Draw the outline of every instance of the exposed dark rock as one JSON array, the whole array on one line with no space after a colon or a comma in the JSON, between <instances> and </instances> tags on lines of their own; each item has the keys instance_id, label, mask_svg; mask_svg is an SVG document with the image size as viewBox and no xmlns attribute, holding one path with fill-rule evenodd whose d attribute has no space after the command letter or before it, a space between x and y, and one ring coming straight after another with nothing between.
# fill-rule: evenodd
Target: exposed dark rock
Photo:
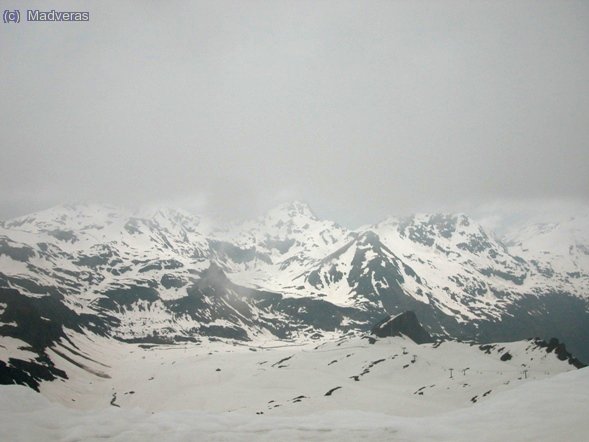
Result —
<instances>
[{"instance_id":1,"label":"exposed dark rock","mask_svg":"<svg viewBox=\"0 0 589 442\"><path fill-rule=\"evenodd\" d=\"M343 388L340 386L330 389L328 392L326 392L324 396L331 396L333 392L337 390Z\"/></svg>"},{"instance_id":2,"label":"exposed dark rock","mask_svg":"<svg viewBox=\"0 0 589 442\"><path fill-rule=\"evenodd\" d=\"M57 239L61 241L68 242L73 242L77 241L77 236L72 231L68 230L54 230L52 231L48 231L47 233Z\"/></svg>"},{"instance_id":3,"label":"exposed dark rock","mask_svg":"<svg viewBox=\"0 0 589 442\"><path fill-rule=\"evenodd\" d=\"M81 332L83 327L105 336L108 325L108 317L100 318L93 315L77 314L63 303L63 298L59 295L52 295L36 298L25 296L13 289L0 288L0 303L5 305L2 315L2 322L13 325L0 325L0 335L13 337L27 343L27 349L38 355L29 361L11 358L6 361L0 361L0 384L17 384L26 385L38 391L40 381L54 380L58 378L67 378L66 373L56 367L46 353L46 349L59 341L69 342L65 329Z\"/></svg>"},{"instance_id":4,"label":"exposed dark rock","mask_svg":"<svg viewBox=\"0 0 589 442\"><path fill-rule=\"evenodd\" d=\"M10 358L7 365L4 361L0 361L0 383L5 385L16 384L25 385L33 389L38 392L41 381L54 381L57 377L68 378L65 372L53 366L50 361L38 359L34 361L23 361L18 359Z\"/></svg>"},{"instance_id":5,"label":"exposed dark rock","mask_svg":"<svg viewBox=\"0 0 589 442\"><path fill-rule=\"evenodd\" d=\"M4 254L17 261L24 262L28 261L32 257L34 256L34 252L31 248L24 245L21 247L12 244L17 244L4 238L0 238L0 255Z\"/></svg>"},{"instance_id":6,"label":"exposed dark rock","mask_svg":"<svg viewBox=\"0 0 589 442\"><path fill-rule=\"evenodd\" d=\"M434 341L427 331L422 327L413 311L407 311L395 316L391 316L379 322L372 328L371 333L379 337L406 336L419 344L435 342Z\"/></svg>"},{"instance_id":7,"label":"exposed dark rock","mask_svg":"<svg viewBox=\"0 0 589 442\"><path fill-rule=\"evenodd\" d=\"M113 396L110 402L110 405L117 407L121 408L120 407L120 405L116 404L116 398L117 400L116 393L113 393Z\"/></svg>"},{"instance_id":8,"label":"exposed dark rock","mask_svg":"<svg viewBox=\"0 0 589 442\"><path fill-rule=\"evenodd\" d=\"M185 283L183 279L172 274L165 274L160 278L160 283L167 289L174 288L178 288L182 287Z\"/></svg>"},{"instance_id":9,"label":"exposed dark rock","mask_svg":"<svg viewBox=\"0 0 589 442\"><path fill-rule=\"evenodd\" d=\"M583 368L588 366L582 362L567 351L565 344L560 342L557 338L551 338L548 342L535 338L535 344L541 348L545 348L548 353L554 352L557 356L559 360L566 361L570 364L579 369Z\"/></svg>"},{"instance_id":10,"label":"exposed dark rock","mask_svg":"<svg viewBox=\"0 0 589 442\"><path fill-rule=\"evenodd\" d=\"M272 367L278 366L278 368L285 366L283 365L279 365L286 361L291 359L294 355L291 355L291 356L284 358L277 362L273 364L272 363Z\"/></svg>"},{"instance_id":11,"label":"exposed dark rock","mask_svg":"<svg viewBox=\"0 0 589 442\"><path fill-rule=\"evenodd\" d=\"M495 345L489 344L483 344L485 345L480 345L479 348L480 350L485 352L487 354L491 354L491 350L495 348Z\"/></svg>"}]
</instances>

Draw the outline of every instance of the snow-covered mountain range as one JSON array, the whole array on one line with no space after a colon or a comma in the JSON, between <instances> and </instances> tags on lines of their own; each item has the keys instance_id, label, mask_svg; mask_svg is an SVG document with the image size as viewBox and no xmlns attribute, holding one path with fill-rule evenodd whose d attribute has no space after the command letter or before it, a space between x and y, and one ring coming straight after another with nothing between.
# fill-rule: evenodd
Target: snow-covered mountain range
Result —
<instances>
[{"instance_id":1,"label":"snow-covered mountain range","mask_svg":"<svg viewBox=\"0 0 589 442\"><path fill-rule=\"evenodd\" d=\"M550 225L529 225L500 239L464 214L427 214L398 219L394 217L353 231L315 216L305 203L296 202L279 206L259 219L221 228L204 219L176 209L145 209L133 211L98 205L62 206L0 223L0 336L24 341L37 353L41 365L52 366L45 350L69 330L87 331L129 342L154 343L192 341L214 337L250 341L275 338L299 341L369 329L378 319L406 310L414 310L431 334L486 342L557 336L580 358L589 360L586 343L589 338L589 215ZM15 366L4 358L5 367Z\"/></svg>"}]
</instances>

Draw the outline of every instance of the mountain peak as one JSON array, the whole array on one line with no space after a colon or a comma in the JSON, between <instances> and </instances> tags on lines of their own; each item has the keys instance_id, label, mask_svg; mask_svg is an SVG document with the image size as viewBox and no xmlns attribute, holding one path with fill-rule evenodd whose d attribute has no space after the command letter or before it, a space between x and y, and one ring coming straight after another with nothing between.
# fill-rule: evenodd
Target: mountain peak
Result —
<instances>
[{"instance_id":1,"label":"mountain peak","mask_svg":"<svg viewBox=\"0 0 589 442\"><path fill-rule=\"evenodd\" d=\"M269 211L268 215L272 217L278 217L282 218L285 216L289 218L299 218L301 217L316 220L317 218L307 203L300 201L296 200L290 202L281 204L277 206L273 209Z\"/></svg>"},{"instance_id":2,"label":"mountain peak","mask_svg":"<svg viewBox=\"0 0 589 442\"><path fill-rule=\"evenodd\" d=\"M123 216L124 210L117 207L103 204L80 203L59 205L43 210L26 215L11 219L5 222L5 226L9 228L14 228L32 231L38 231L67 228L70 229L81 228L93 224L104 224L110 220Z\"/></svg>"}]
</instances>

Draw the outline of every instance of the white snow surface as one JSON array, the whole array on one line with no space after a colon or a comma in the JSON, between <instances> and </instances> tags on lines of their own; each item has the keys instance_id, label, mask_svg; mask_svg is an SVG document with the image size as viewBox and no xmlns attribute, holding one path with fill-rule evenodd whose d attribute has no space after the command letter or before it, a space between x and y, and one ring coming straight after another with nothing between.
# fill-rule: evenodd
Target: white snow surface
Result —
<instances>
[{"instance_id":1,"label":"white snow surface","mask_svg":"<svg viewBox=\"0 0 589 442\"><path fill-rule=\"evenodd\" d=\"M575 216L569 216L554 222L543 222L533 223L509 230L505 235L505 241L511 253L521 256L533 264L536 270L554 274L562 283L571 285L575 283L586 291L589 289L589 209L586 213Z\"/></svg>"},{"instance_id":2,"label":"white snow surface","mask_svg":"<svg viewBox=\"0 0 589 442\"><path fill-rule=\"evenodd\" d=\"M46 352L59 369L67 371L68 379L41 383L41 395L20 386L0 386L0 440L20 441L133 440L379 440L586 440L589 433L589 369L578 370L527 341L494 345L488 353L475 346L454 342L418 345L405 338L382 339L372 346L359 336L324 335L334 341L310 342L303 332L290 342L279 341L267 331L251 332L252 342L219 342L203 338L200 344L142 346L94 336L72 333L69 342L60 342ZM502 242L464 215L419 215L404 219L391 219L353 231L316 217L305 204L296 202L278 207L260 219L224 229L213 229L206 220L173 209L143 209L135 212L94 205L63 206L0 224L0 272L10 277L9 284L29 296L45 296L28 290L26 280L57 289L76 312L87 311L106 290L157 283L161 300L185 297L187 288L211 262L217 263L234 283L281 293L286 296L316 296L339 305L360 307L370 301L358 295L360 277L377 293L398 282L407 294L464 320L499 316L503 307L519 296L561 291L580 296L589 295L589 217L583 216L541 225L528 225L510 233ZM142 336L169 327L190 328L196 325L189 317L172 317L158 300L148 307L138 302L121 313L118 337ZM28 361L35 357L25 342L9 337L0 338L0 361L14 356ZM162 280L172 275L177 284L165 289ZM507 351L513 357L505 362L500 359ZM397 271L403 280L389 277Z\"/></svg>"},{"instance_id":3,"label":"white snow surface","mask_svg":"<svg viewBox=\"0 0 589 442\"><path fill-rule=\"evenodd\" d=\"M200 345L140 347L88 336L75 338L76 345L84 345L84 356L68 354L71 359L85 364L85 368L74 365L54 353L52 359L68 369L69 380L43 383L41 395L21 386L0 386L0 440L25 441L115 440L119 441L200 440L230 441L257 440L360 440L492 441L507 440L584 441L589 430L589 369L578 370L527 341L498 344L487 353L476 346L454 342L418 345L405 338L386 338L373 345L358 337L315 344L298 345L269 341L249 347L220 342L206 342ZM508 361L499 360L507 350L514 357ZM329 397L324 394L339 386Z\"/></svg>"}]
</instances>

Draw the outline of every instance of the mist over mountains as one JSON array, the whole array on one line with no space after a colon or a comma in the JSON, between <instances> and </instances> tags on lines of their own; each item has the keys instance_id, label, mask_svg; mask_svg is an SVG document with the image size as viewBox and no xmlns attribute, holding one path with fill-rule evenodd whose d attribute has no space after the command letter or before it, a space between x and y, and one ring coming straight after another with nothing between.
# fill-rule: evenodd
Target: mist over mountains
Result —
<instances>
[{"instance_id":1,"label":"mist over mountains","mask_svg":"<svg viewBox=\"0 0 589 442\"><path fill-rule=\"evenodd\" d=\"M426 214L386 220L351 231L331 221L319 219L305 203L297 201L279 206L257 219L229 226L217 226L203 218L175 209L143 209L135 211L100 205L61 206L2 222L0 229L0 334L26 342L39 355L36 364L52 368L44 351L69 330L86 330L127 342L170 343L216 338L249 342L266 337L296 341L305 341L369 330L378 320L408 310L415 311L427 332L439 338L465 339L480 342L510 341L534 337L560 339L575 356L589 361L586 344L589 334L589 219L583 215L550 224L524 226L500 239L465 214Z\"/></svg>"},{"instance_id":2,"label":"mist over mountains","mask_svg":"<svg viewBox=\"0 0 589 442\"><path fill-rule=\"evenodd\" d=\"M0 30L0 154L0 440L44 441L281 440L586 440L589 429L589 193L589 2L583 0L496 2L451 1L319 2L310 0L153 2L106 0L98 2L28 0L32 12L85 15L83 22L28 22L21 2L8 2Z\"/></svg>"}]
</instances>

